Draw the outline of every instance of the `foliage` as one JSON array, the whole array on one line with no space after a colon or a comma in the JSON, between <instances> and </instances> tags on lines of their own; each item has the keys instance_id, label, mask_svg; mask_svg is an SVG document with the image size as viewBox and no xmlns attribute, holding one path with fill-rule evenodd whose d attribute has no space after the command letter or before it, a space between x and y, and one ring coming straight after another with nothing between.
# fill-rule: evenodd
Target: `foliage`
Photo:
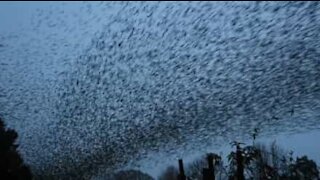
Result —
<instances>
[{"instance_id":1,"label":"foliage","mask_svg":"<svg viewBox=\"0 0 320 180\"><path fill-rule=\"evenodd\" d=\"M112 178L108 178L110 179L119 180L153 180L153 178L146 174L141 172L142 171L134 170L128 170L126 171L120 171L114 174Z\"/></svg>"},{"instance_id":2,"label":"foliage","mask_svg":"<svg viewBox=\"0 0 320 180\"><path fill-rule=\"evenodd\" d=\"M260 180L303 180L301 179L310 180L319 180L319 170L317 165L313 160L309 160L307 156L297 157L295 161L293 157L293 151L287 152L278 147L274 141L269 147L255 142L259 131L256 127L252 136L253 137L253 141L252 145L248 145L235 141L230 144L236 149L230 153L227 157L229 165L223 166L224 163L219 155L212 153L207 154L189 164L186 172L188 179L192 180L195 179L202 179L203 168L207 168L208 165L205 157L212 156L214 157L214 169L215 179L222 179L237 180L241 179ZM159 180L167 180L176 179L179 172L175 167L169 167L163 174Z\"/></svg>"},{"instance_id":3,"label":"foliage","mask_svg":"<svg viewBox=\"0 0 320 180\"><path fill-rule=\"evenodd\" d=\"M177 168L173 166L169 166L160 176L158 179L161 180L176 180L178 175L178 170Z\"/></svg>"},{"instance_id":4,"label":"foliage","mask_svg":"<svg viewBox=\"0 0 320 180\"><path fill-rule=\"evenodd\" d=\"M315 180L319 179L319 173L318 168L316 164L313 160L309 160L307 156L302 156L301 158L297 158L295 163L290 165L289 167L290 171L289 177L293 180L298 180L302 179Z\"/></svg>"},{"instance_id":5,"label":"foliage","mask_svg":"<svg viewBox=\"0 0 320 180\"><path fill-rule=\"evenodd\" d=\"M14 130L10 129L6 129L5 126L4 122L0 119L0 179L21 180L27 180L32 179L32 175L30 169L25 165L24 164L23 159L22 159L17 151L18 146L15 142L18 136L18 135Z\"/></svg>"}]
</instances>

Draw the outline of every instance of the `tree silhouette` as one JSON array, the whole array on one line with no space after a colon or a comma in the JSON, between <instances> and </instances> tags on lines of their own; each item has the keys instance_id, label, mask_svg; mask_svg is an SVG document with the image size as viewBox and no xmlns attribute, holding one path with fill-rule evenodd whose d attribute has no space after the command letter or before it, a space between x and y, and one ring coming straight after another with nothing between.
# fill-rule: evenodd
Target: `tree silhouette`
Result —
<instances>
[{"instance_id":1,"label":"tree silhouette","mask_svg":"<svg viewBox=\"0 0 320 180\"><path fill-rule=\"evenodd\" d=\"M296 180L304 179L313 180L318 180L319 178L319 172L316 164L313 160L309 160L307 156L304 156L300 158L297 158L295 163L289 166L290 172L289 179Z\"/></svg>"},{"instance_id":2,"label":"tree silhouette","mask_svg":"<svg viewBox=\"0 0 320 180\"><path fill-rule=\"evenodd\" d=\"M113 177L110 178L110 177L107 179L114 180L153 180L153 178L147 174L144 173L138 170L127 170L125 171L120 171L114 174Z\"/></svg>"},{"instance_id":3,"label":"tree silhouette","mask_svg":"<svg viewBox=\"0 0 320 180\"><path fill-rule=\"evenodd\" d=\"M169 166L160 176L158 179L161 180L177 180L177 175L178 177L179 172L177 168L173 166Z\"/></svg>"},{"instance_id":4,"label":"tree silhouette","mask_svg":"<svg viewBox=\"0 0 320 180\"><path fill-rule=\"evenodd\" d=\"M9 180L27 180L32 179L32 175L30 170L25 164L24 166L23 160L20 156L17 150L18 145L15 142L18 136L18 135L14 130L10 129L6 129L4 123L1 118L0 121L0 179Z\"/></svg>"}]
</instances>

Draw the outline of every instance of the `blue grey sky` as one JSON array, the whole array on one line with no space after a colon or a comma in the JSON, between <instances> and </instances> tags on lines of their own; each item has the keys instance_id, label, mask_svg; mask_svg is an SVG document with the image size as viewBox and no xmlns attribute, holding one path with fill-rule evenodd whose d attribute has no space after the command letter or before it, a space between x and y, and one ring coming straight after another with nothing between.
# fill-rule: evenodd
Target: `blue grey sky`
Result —
<instances>
[{"instance_id":1,"label":"blue grey sky","mask_svg":"<svg viewBox=\"0 0 320 180\"><path fill-rule=\"evenodd\" d=\"M22 89L31 85L36 88L40 88L44 86L49 89L55 86L65 69L75 70L70 65L75 61L75 57L84 52L90 44L92 39L103 30L106 25L104 22L110 16L119 11L119 8L105 12L105 8L99 8L99 2L92 3L90 6L81 2L0 2L0 43L5 47L13 47L11 51L8 50L0 51L0 62L7 65L1 65L3 70L0 79L9 89ZM320 136L320 131L316 129L311 131L309 130L287 134L287 132L274 134L268 137L264 136L258 139L264 142L271 142L275 140L279 145L285 149L294 151L295 155L301 155L305 154L320 163L320 144L318 139ZM9 119L17 116L18 120L20 115L18 110L16 114L6 114L7 123L12 127L17 128L22 135L21 142L29 142L27 141L31 131L36 131L42 128L50 125L50 118L48 114L34 114L30 113L30 117L47 119L34 125ZM156 164L152 170L143 166L152 164L153 160L142 160L140 165L144 171L154 174L159 173L159 168ZM216 148L222 151L229 148L229 144L225 143L220 146L208 147L208 150ZM52 108L50 100L38 105L42 108ZM45 97L55 93L42 90L38 92ZM29 71L28 75L19 73L26 69ZM17 84L12 83L10 78L19 80ZM30 144L22 144L20 148L30 147ZM17 90L17 94L23 96L24 92ZM194 153L194 157L201 154L204 150L198 153ZM12 107L20 108L20 106L12 105ZM118 65L125 70L125 66ZM163 162L163 164L171 164L168 162ZM222 35L228 36L228 32ZM59 43L57 47L53 43ZM122 27L113 26L117 29ZM16 38L7 38L12 36ZM106 14L110 15L105 17Z\"/></svg>"}]
</instances>

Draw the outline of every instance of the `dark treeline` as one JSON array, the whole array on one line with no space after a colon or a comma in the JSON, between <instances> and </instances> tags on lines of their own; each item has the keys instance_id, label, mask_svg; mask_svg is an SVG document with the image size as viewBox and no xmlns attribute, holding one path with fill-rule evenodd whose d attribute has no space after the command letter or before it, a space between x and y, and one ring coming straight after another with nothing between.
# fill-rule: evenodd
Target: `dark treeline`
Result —
<instances>
[{"instance_id":1,"label":"dark treeline","mask_svg":"<svg viewBox=\"0 0 320 180\"><path fill-rule=\"evenodd\" d=\"M176 166L171 166L166 169L158 179L161 180L319 180L319 171L315 162L306 156L298 157L295 160L292 156L292 152L284 155L280 148L273 143L269 148L266 146L261 144L252 146L242 146L237 143L234 150L228 156L228 161L226 164L219 155L213 153L209 153L201 158L187 165L184 171L180 171Z\"/></svg>"},{"instance_id":2,"label":"dark treeline","mask_svg":"<svg viewBox=\"0 0 320 180\"><path fill-rule=\"evenodd\" d=\"M306 156L298 157L294 158L292 151L287 152L279 147L275 142L268 146L260 143L254 143L257 135L257 128L252 135L253 141L252 145L247 145L237 142L232 142L231 144L234 148L227 157L227 162L224 162L220 155L213 153L209 153L191 163L188 164L184 170L181 159L177 165L179 168L175 166L171 166L166 169L158 179L161 180L319 180L319 168L315 162Z\"/></svg>"},{"instance_id":3,"label":"dark treeline","mask_svg":"<svg viewBox=\"0 0 320 180\"><path fill-rule=\"evenodd\" d=\"M24 164L23 160L17 150L18 146L15 142L18 136L18 135L14 130L6 128L4 123L1 118L0 121L0 179L3 180L31 180L32 178L32 174L29 168L29 167Z\"/></svg>"},{"instance_id":4,"label":"dark treeline","mask_svg":"<svg viewBox=\"0 0 320 180\"><path fill-rule=\"evenodd\" d=\"M234 147L227 157L225 163L220 155L213 153L207 153L202 157L188 164L184 164L181 158L175 166L170 166L157 178L160 180L246 180L319 180L319 169L316 163L312 160L305 156L294 158L292 152L286 152L274 143L269 146L255 142L257 134L256 128L252 136L254 141L249 146L239 142L233 142L230 144ZM20 180L39 179L37 176L33 176L29 168L24 163L17 149L16 139L18 135L14 130L6 128L2 120L0 118L0 179ZM136 170L128 170L126 171L120 171L105 177L105 179L116 180L152 180L153 178L149 175ZM55 179L53 176L49 179Z\"/></svg>"}]
</instances>

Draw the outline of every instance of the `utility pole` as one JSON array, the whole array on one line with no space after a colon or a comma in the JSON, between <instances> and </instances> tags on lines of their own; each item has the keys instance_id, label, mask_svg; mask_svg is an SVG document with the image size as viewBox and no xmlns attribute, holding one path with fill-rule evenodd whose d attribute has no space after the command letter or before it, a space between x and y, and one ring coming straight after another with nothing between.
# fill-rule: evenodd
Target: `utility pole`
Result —
<instances>
[{"instance_id":1,"label":"utility pole","mask_svg":"<svg viewBox=\"0 0 320 180\"><path fill-rule=\"evenodd\" d=\"M237 144L236 157L237 166L237 170L236 174L237 172L236 178L237 176L237 180L245 180L244 175L244 170L243 159L242 152L241 148L239 144Z\"/></svg>"},{"instance_id":2,"label":"utility pole","mask_svg":"<svg viewBox=\"0 0 320 180\"><path fill-rule=\"evenodd\" d=\"M213 163L213 156L210 154L208 154L207 158L208 164L208 168L203 168L203 180L215 180L214 166Z\"/></svg>"},{"instance_id":3,"label":"utility pole","mask_svg":"<svg viewBox=\"0 0 320 180\"><path fill-rule=\"evenodd\" d=\"M186 178L184 170L183 163L182 159L179 159L179 173L177 179L178 180L186 180Z\"/></svg>"}]
</instances>

